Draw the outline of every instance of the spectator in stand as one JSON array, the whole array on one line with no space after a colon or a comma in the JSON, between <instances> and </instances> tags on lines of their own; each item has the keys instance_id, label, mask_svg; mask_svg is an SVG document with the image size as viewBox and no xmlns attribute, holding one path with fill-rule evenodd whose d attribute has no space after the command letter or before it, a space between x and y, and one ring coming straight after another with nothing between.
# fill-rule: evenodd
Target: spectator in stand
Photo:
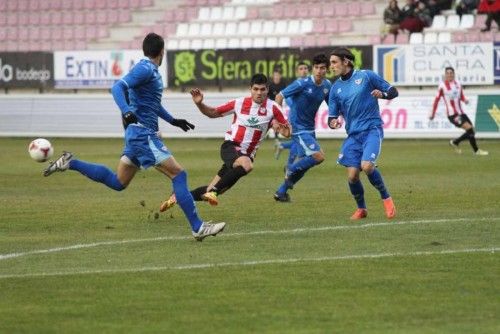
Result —
<instances>
[{"instance_id":1,"label":"spectator in stand","mask_svg":"<svg viewBox=\"0 0 500 334\"><path fill-rule=\"evenodd\" d=\"M431 17L434 18L434 16L440 14L441 9L439 6L437 1L435 0L428 0L426 4L426 5L429 10Z\"/></svg>"},{"instance_id":2,"label":"spectator in stand","mask_svg":"<svg viewBox=\"0 0 500 334\"><path fill-rule=\"evenodd\" d=\"M424 22L418 17L417 2L413 0L407 0L405 6L401 9L402 15L402 20L400 24L400 29L408 31L410 33L421 32L425 26Z\"/></svg>"},{"instance_id":3,"label":"spectator in stand","mask_svg":"<svg viewBox=\"0 0 500 334\"><path fill-rule=\"evenodd\" d=\"M419 1L417 4L417 8L415 10L416 16L424 25L424 27L429 27L432 23L432 17L430 11L427 7L425 3L423 1Z\"/></svg>"},{"instance_id":4,"label":"spectator in stand","mask_svg":"<svg viewBox=\"0 0 500 334\"><path fill-rule=\"evenodd\" d=\"M500 29L500 0L482 0L479 5L478 9L478 13L487 13L487 18L485 22L485 27L480 31L482 32L491 31L491 25L492 21L495 21L497 25L497 29Z\"/></svg>"},{"instance_id":5,"label":"spectator in stand","mask_svg":"<svg viewBox=\"0 0 500 334\"><path fill-rule=\"evenodd\" d=\"M478 0L458 0L456 4L456 14L462 17L463 14L473 14L473 11L477 9L479 2Z\"/></svg>"},{"instance_id":6,"label":"spectator in stand","mask_svg":"<svg viewBox=\"0 0 500 334\"><path fill-rule=\"evenodd\" d=\"M276 67L275 67L273 71L271 84L270 82L269 87L269 89L268 98L274 101L276 97L277 94L286 87L286 85L282 78L281 69L282 68Z\"/></svg>"},{"instance_id":7,"label":"spectator in stand","mask_svg":"<svg viewBox=\"0 0 500 334\"><path fill-rule=\"evenodd\" d=\"M388 34L394 34L394 41L396 41L397 33L398 35L399 25L401 21L401 11L399 8L396 0L390 0L388 7L386 7L383 14L383 18L384 22L381 30L382 38L384 41Z\"/></svg>"}]
</instances>

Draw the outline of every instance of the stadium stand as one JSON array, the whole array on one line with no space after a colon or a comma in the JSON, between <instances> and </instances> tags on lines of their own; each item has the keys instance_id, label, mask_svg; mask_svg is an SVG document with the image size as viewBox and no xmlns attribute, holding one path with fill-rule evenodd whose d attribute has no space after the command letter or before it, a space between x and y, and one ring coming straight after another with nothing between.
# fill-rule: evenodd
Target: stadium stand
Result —
<instances>
[{"instance_id":1,"label":"stadium stand","mask_svg":"<svg viewBox=\"0 0 500 334\"><path fill-rule=\"evenodd\" d=\"M488 41L500 41L500 34L495 31L483 33L478 32L484 25L485 15L464 15L460 18L452 9L434 17L432 25L416 36L402 32L393 38L381 38L379 34L383 10L387 4L387 0L355 0L349 3L343 1L293 0L105 0L20 0L16 1L0 0L0 51L33 51L83 49L111 49L115 48L134 49L139 48L143 37L147 32L154 31L166 36L168 49L234 48L287 47L307 47L354 44L369 44L382 43L386 44L467 42Z\"/></svg>"}]
</instances>

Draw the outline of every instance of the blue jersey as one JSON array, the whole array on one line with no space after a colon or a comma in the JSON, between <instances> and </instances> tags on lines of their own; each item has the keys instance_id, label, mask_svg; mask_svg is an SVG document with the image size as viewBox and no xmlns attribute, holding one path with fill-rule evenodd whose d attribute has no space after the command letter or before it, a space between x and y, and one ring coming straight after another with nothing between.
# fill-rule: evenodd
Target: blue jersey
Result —
<instances>
[{"instance_id":1,"label":"blue jersey","mask_svg":"<svg viewBox=\"0 0 500 334\"><path fill-rule=\"evenodd\" d=\"M329 99L329 117L337 117L341 115L344 117L347 134L352 134L361 132L375 127L379 127L383 125L381 117L377 98L373 97L370 92L377 89L383 92L387 92L391 86L388 82L372 71L368 70L354 70L352 75L348 80L337 79L331 88Z\"/></svg>"},{"instance_id":2,"label":"blue jersey","mask_svg":"<svg viewBox=\"0 0 500 334\"><path fill-rule=\"evenodd\" d=\"M168 122L172 121L173 117L161 106L161 100L163 88L163 84L161 75L158 71L158 66L149 59L143 59L133 67L128 74L115 84L112 90L113 96L123 115L127 112L131 111L136 115L138 122L147 128L154 131L158 131L158 116ZM125 90L127 91L129 100L127 104Z\"/></svg>"},{"instance_id":3,"label":"blue jersey","mask_svg":"<svg viewBox=\"0 0 500 334\"><path fill-rule=\"evenodd\" d=\"M296 80L284 89L281 93L287 102L291 99L289 121L292 126L293 133L296 134L302 132L314 132L315 126L315 116L322 102L325 101L328 103L328 96L331 86L329 79L324 79L320 85L315 84L313 76L310 76L306 78Z\"/></svg>"}]
</instances>

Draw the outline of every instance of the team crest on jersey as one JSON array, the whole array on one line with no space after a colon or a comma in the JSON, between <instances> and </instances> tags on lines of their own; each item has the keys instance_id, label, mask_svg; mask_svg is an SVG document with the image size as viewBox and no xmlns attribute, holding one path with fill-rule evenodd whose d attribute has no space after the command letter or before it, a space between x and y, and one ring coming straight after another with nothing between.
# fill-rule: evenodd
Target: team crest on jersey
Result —
<instances>
[{"instance_id":1,"label":"team crest on jersey","mask_svg":"<svg viewBox=\"0 0 500 334\"><path fill-rule=\"evenodd\" d=\"M337 94L338 94L342 91L341 88L338 88L337 90Z\"/></svg>"},{"instance_id":2,"label":"team crest on jersey","mask_svg":"<svg viewBox=\"0 0 500 334\"><path fill-rule=\"evenodd\" d=\"M358 85L362 83L362 79L359 79L355 80L355 83Z\"/></svg>"},{"instance_id":3,"label":"team crest on jersey","mask_svg":"<svg viewBox=\"0 0 500 334\"><path fill-rule=\"evenodd\" d=\"M323 91L326 96L329 92L329 89L325 88Z\"/></svg>"},{"instance_id":4,"label":"team crest on jersey","mask_svg":"<svg viewBox=\"0 0 500 334\"><path fill-rule=\"evenodd\" d=\"M266 108L261 106L261 107L258 108L258 115L261 116L266 116L267 114L267 110Z\"/></svg>"},{"instance_id":5,"label":"team crest on jersey","mask_svg":"<svg viewBox=\"0 0 500 334\"><path fill-rule=\"evenodd\" d=\"M310 94L312 93L312 88L310 88L306 91Z\"/></svg>"}]
</instances>

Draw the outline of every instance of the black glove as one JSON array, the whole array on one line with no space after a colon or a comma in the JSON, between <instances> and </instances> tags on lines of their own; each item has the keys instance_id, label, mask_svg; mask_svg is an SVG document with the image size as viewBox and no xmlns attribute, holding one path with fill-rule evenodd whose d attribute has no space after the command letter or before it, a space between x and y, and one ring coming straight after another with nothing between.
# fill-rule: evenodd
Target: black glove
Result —
<instances>
[{"instance_id":1,"label":"black glove","mask_svg":"<svg viewBox=\"0 0 500 334\"><path fill-rule=\"evenodd\" d=\"M136 115L132 112L130 111L122 115L122 120L124 128L125 129L131 124L139 122L138 121Z\"/></svg>"},{"instance_id":2,"label":"black glove","mask_svg":"<svg viewBox=\"0 0 500 334\"><path fill-rule=\"evenodd\" d=\"M173 119L170 124L177 127L181 128L184 132L186 132L190 130L195 128L195 126L184 119Z\"/></svg>"}]
</instances>

